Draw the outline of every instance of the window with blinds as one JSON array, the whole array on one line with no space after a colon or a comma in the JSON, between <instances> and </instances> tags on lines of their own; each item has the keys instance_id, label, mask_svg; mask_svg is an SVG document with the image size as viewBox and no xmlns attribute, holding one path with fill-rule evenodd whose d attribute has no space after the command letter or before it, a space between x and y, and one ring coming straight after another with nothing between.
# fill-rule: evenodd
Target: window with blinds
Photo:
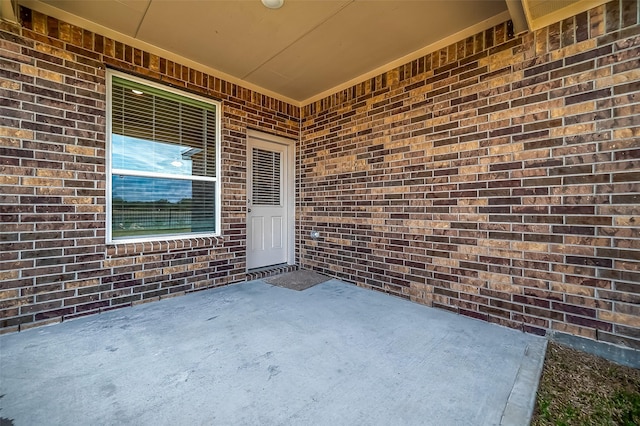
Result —
<instances>
[{"instance_id":1,"label":"window with blinds","mask_svg":"<svg viewBox=\"0 0 640 426\"><path fill-rule=\"evenodd\" d=\"M252 157L252 190L253 204L257 205L274 206L279 206L281 203L281 153L263 150L258 148L253 148Z\"/></svg>"},{"instance_id":2,"label":"window with blinds","mask_svg":"<svg viewBox=\"0 0 640 426\"><path fill-rule=\"evenodd\" d=\"M218 103L112 71L109 75L110 81L109 103L110 133L110 193L109 218L111 240L143 240L219 233L219 172L218 168L219 128Z\"/></svg>"}]
</instances>

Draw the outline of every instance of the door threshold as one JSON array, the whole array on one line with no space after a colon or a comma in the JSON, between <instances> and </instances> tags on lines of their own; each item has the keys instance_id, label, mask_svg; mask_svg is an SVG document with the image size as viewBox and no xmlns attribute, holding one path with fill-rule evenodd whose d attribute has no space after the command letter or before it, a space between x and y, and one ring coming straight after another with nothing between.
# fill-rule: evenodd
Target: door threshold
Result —
<instances>
[{"instance_id":1,"label":"door threshold","mask_svg":"<svg viewBox=\"0 0 640 426\"><path fill-rule=\"evenodd\" d=\"M255 268L247 270L246 275L246 280L249 281L259 279L276 275L289 272L295 271L299 269L297 265L290 265L286 263L271 265L263 267Z\"/></svg>"}]
</instances>

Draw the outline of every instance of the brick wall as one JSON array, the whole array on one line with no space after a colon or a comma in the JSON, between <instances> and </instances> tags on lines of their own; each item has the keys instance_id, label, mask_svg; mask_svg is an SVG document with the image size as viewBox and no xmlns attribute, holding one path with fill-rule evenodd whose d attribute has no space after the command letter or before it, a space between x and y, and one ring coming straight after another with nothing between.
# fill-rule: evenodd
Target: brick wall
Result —
<instances>
[{"instance_id":1,"label":"brick wall","mask_svg":"<svg viewBox=\"0 0 640 426\"><path fill-rule=\"evenodd\" d=\"M22 7L20 28L0 23L0 328L6 332L245 279L245 151L247 126L296 139L302 130L298 150L299 184L297 254L298 263L357 284L463 314L540 334L553 330L640 349L640 53L638 1L616 1L533 33L513 38L507 24L500 25L302 108L296 107ZM144 76L223 101L223 238L105 245L105 66ZM322 232L318 242L307 238L312 229Z\"/></svg>"},{"instance_id":2,"label":"brick wall","mask_svg":"<svg viewBox=\"0 0 640 426\"><path fill-rule=\"evenodd\" d=\"M302 108L300 195L300 265L371 288L458 313L539 334L552 330L640 349L640 31L637 1L615 1L538 31L515 38L504 23ZM311 229L322 232L318 241L307 238Z\"/></svg>"},{"instance_id":3,"label":"brick wall","mask_svg":"<svg viewBox=\"0 0 640 426\"><path fill-rule=\"evenodd\" d=\"M297 139L299 134L299 108L110 39L21 7L21 28L0 22L0 208L0 326L5 332L165 297L245 279L245 212L246 128L250 127ZM222 101L222 237L163 241L151 243L105 245L105 66L137 74Z\"/></svg>"}]
</instances>

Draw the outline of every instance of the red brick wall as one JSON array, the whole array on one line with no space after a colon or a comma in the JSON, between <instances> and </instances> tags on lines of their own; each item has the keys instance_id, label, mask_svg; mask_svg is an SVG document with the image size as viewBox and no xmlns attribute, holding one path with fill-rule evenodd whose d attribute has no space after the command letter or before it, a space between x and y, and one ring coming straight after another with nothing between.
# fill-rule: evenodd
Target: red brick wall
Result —
<instances>
[{"instance_id":1,"label":"red brick wall","mask_svg":"<svg viewBox=\"0 0 640 426\"><path fill-rule=\"evenodd\" d=\"M29 10L21 8L21 29L0 22L0 207L0 328L7 331L92 313L237 281L245 280L245 162L246 128L250 127L297 139L299 134L299 108L110 39ZM205 238L137 244L105 245L105 66L134 73L221 100L223 105L222 122L222 237L218 239Z\"/></svg>"},{"instance_id":2,"label":"red brick wall","mask_svg":"<svg viewBox=\"0 0 640 426\"><path fill-rule=\"evenodd\" d=\"M616 1L519 38L510 36L507 24L497 26L302 108L300 196L300 264L364 286L465 315L540 334L553 330L640 349L640 31L637 1ZM317 242L308 237L311 230L319 230L322 236Z\"/></svg>"}]
</instances>

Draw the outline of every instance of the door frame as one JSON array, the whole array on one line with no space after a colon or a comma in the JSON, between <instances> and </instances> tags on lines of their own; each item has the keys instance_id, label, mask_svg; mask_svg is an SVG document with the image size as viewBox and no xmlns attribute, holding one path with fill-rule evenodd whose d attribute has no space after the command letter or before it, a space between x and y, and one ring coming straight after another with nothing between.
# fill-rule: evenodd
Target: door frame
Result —
<instances>
[{"instance_id":1,"label":"door frame","mask_svg":"<svg viewBox=\"0 0 640 426\"><path fill-rule=\"evenodd\" d=\"M296 223L295 210L297 192L295 185L295 155L296 141L294 140L252 129L247 129L247 140L246 159L247 169L246 178L245 207L248 208L249 190L251 187L251 172L249 169L251 150L250 152L251 140L258 140L266 142L285 146L285 161L284 174L283 178L285 187L284 189L286 222L286 263L289 265L295 265L295 227ZM247 229L246 242L248 248L249 228L247 219L248 213L245 217L246 231ZM245 256L249 255L248 250L245 250Z\"/></svg>"}]
</instances>

